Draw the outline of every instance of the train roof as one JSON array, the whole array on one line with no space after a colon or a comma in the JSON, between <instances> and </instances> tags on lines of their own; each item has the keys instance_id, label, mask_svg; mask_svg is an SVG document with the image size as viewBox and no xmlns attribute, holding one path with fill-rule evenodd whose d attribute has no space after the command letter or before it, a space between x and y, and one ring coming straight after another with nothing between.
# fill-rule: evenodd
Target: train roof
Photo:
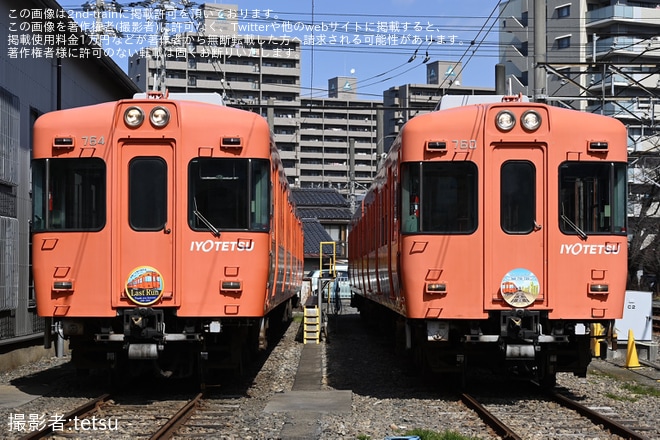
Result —
<instances>
[{"instance_id":1,"label":"train roof","mask_svg":"<svg viewBox=\"0 0 660 440\"><path fill-rule=\"evenodd\" d=\"M215 92L210 92L208 93L167 93L164 97L165 99L176 100L182 100L189 101L200 102L218 105L225 106L225 103L221 95ZM144 99L148 98L148 93L137 93L132 97L135 99Z\"/></svg>"},{"instance_id":2,"label":"train roof","mask_svg":"<svg viewBox=\"0 0 660 440\"><path fill-rule=\"evenodd\" d=\"M468 105L495 103L500 103L510 95L446 95L441 97L439 102L435 109L436 110L444 110L450 108L460 107ZM529 98L526 96L521 96L518 102L529 102Z\"/></svg>"}]
</instances>

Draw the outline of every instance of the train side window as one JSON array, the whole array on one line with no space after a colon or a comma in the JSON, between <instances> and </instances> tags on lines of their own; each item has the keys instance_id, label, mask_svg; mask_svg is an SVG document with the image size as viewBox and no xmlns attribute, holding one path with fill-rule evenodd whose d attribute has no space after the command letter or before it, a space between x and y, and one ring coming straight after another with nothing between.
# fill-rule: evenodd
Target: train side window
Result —
<instances>
[{"instance_id":1,"label":"train side window","mask_svg":"<svg viewBox=\"0 0 660 440\"><path fill-rule=\"evenodd\" d=\"M129 181L128 207L129 223L133 229L143 231L157 231L163 229L167 221L167 163L161 157L138 157L131 160L129 164Z\"/></svg>"},{"instance_id":2,"label":"train side window","mask_svg":"<svg viewBox=\"0 0 660 440\"><path fill-rule=\"evenodd\" d=\"M268 160L264 159L251 159L251 179L250 210L250 230L264 231L269 229L270 221L270 164Z\"/></svg>"},{"instance_id":3,"label":"train side window","mask_svg":"<svg viewBox=\"0 0 660 440\"><path fill-rule=\"evenodd\" d=\"M35 160L32 165L33 181L33 210L32 225L35 232L48 230L69 231L99 231L105 226L106 218L106 167L104 161L99 158L80 158L68 159L47 159Z\"/></svg>"},{"instance_id":4,"label":"train side window","mask_svg":"<svg viewBox=\"0 0 660 440\"><path fill-rule=\"evenodd\" d=\"M503 164L500 171L501 175L500 182L500 223L503 231L510 234L527 234L533 232L536 212L536 172L534 164L528 161L508 161Z\"/></svg>"},{"instance_id":5,"label":"train side window","mask_svg":"<svg viewBox=\"0 0 660 440\"><path fill-rule=\"evenodd\" d=\"M421 163L407 163L402 165L402 198L401 203L402 233L408 233L417 232L419 229L419 178Z\"/></svg>"},{"instance_id":6,"label":"train side window","mask_svg":"<svg viewBox=\"0 0 660 440\"><path fill-rule=\"evenodd\" d=\"M626 220L627 202L626 197L627 191L626 172L627 164L623 163L601 162L564 162L559 169L560 192L559 221L561 232L570 235L578 235L585 238L590 234L616 234L625 235L627 229Z\"/></svg>"}]
</instances>

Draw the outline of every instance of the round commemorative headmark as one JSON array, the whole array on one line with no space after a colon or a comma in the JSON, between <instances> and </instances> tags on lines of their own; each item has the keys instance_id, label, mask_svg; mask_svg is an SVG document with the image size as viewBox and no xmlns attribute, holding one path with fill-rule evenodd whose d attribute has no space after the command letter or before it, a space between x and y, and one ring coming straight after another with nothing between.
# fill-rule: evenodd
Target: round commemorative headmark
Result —
<instances>
[{"instance_id":1,"label":"round commemorative headmark","mask_svg":"<svg viewBox=\"0 0 660 440\"><path fill-rule=\"evenodd\" d=\"M500 288L501 294L506 303L514 307L526 307L533 303L539 295L540 291L540 285L538 279L533 272L523 268L517 268L508 272L502 279Z\"/></svg>"},{"instance_id":2,"label":"round commemorative headmark","mask_svg":"<svg viewBox=\"0 0 660 440\"><path fill-rule=\"evenodd\" d=\"M141 266L134 269L129 273L125 287L125 291L130 300L136 304L142 306L154 304L161 298L164 286L162 276L158 270L150 266Z\"/></svg>"}]
</instances>

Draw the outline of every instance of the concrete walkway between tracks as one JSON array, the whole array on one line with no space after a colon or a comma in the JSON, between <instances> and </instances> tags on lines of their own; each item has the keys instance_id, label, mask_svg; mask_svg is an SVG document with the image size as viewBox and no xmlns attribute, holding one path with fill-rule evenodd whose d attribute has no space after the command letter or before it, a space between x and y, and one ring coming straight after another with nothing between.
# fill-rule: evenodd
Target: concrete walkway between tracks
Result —
<instances>
[{"instance_id":1,"label":"concrete walkway between tracks","mask_svg":"<svg viewBox=\"0 0 660 440\"><path fill-rule=\"evenodd\" d=\"M323 369L322 344L304 344L292 390L274 395L265 408L265 413L287 412L287 420L280 433L280 439L285 440L311 439L319 438L321 433L320 416L326 413L352 412L352 392L348 390L322 390L323 376Z\"/></svg>"}]
</instances>

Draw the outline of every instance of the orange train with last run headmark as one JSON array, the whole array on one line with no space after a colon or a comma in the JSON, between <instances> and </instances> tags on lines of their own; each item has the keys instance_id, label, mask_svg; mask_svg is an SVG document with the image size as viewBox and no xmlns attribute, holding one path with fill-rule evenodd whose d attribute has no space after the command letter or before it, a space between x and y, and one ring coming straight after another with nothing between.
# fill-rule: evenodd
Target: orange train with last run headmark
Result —
<instances>
[{"instance_id":1,"label":"orange train with last run headmark","mask_svg":"<svg viewBox=\"0 0 660 440\"><path fill-rule=\"evenodd\" d=\"M146 367L168 376L204 375L216 368L240 368L250 353L266 345L268 328L289 318L297 300L303 272L303 225L296 216L283 168L267 122L255 113L227 107L220 102L199 102L195 96L171 99L155 92L145 97L53 112L43 115L35 122L33 156L33 269L38 313L49 321L63 337L69 339L74 363L81 369L106 367L118 372Z\"/></svg>"},{"instance_id":2,"label":"orange train with last run headmark","mask_svg":"<svg viewBox=\"0 0 660 440\"><path fill-rule=\"evenodd\" d=\"M442 109L410 119L401 130L354 219L349 234L349 269L355 304L365 316L378 313L390 319L400 347L408 350L423 370L460 374L464 381L472 367L483 366L520 373L551 387L559 371L584 376L591 358L592 324L601 324L610 330L623 311L627 268L627 155L625 126L612 118L507 97L499 102L471 104Z\"/></svg>"}]
</instances>

